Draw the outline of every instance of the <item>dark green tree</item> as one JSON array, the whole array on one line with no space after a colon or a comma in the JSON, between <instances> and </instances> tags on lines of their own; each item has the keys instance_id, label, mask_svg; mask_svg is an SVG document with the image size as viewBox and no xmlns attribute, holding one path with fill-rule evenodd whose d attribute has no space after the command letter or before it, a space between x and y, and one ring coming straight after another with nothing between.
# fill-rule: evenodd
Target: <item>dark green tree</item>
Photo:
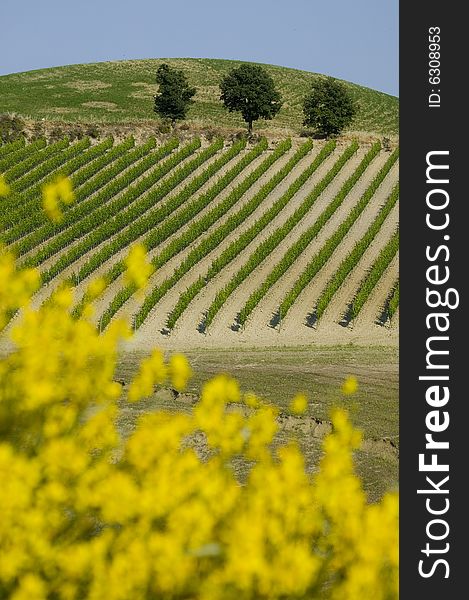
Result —
<instances>
[{"instance_id":1,"label":"dark green tree","mask_svg":"<svg viewBox=\"0 0 469 600\"><path fill-rule=\"evenodd\" d=\"M177 120L181 120L185 119L189 106L193 103L192 99L196 92L195 88L189 86L187 79L182 70L178 70L171 67L167 64L162 64L158 69L156 75L156 81L159 86L158 92L155 97L154 111L162 117L170 120L173 126Z\"/></svg>"},{"instance_id":2,"label":"dark green tree","mask_svg":"<svg viewBox=\"0 0 469 600\"><path fill-rule=\"evenodd\" d=\"M331 135L338 134L351 123L357 111L357 106L344 84L331 77L324 79L320 79L314 82L309 94L304 98L303 110L305 118L303 124L314 128L317 134L327 137Z\"/></svg>"},{"instance_id":3,"label":"dark green tree","mask_svg":"<svg viewBox=\"0 0 469 600\"><path fill-rule=\"evenodd\" d=\"M231 70L224 78L220 86L221 94L220 98L229 112L239 111L247 124L249 134L251 134L253 122L260 118L271 119L277 114L281 107L282 103L281 97L272 78L262 67L248 64L244 64Z\"/></svg>"}]
</instances>

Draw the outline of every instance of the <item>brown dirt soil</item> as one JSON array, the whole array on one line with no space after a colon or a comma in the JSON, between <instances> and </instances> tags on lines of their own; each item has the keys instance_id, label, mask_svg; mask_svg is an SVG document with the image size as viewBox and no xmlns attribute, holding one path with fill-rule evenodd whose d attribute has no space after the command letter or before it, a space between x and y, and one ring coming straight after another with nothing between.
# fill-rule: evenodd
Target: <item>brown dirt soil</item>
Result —
<instances>
[{"instance_id":1,"label":"brown dirt soil","mask_svg":"<svg viewBox=\"0 0 469 600\"><path fill-rule=\"evenodd\" d=\"M388 175L368 205L341 242L329 260L319 272L314 279L303 291L283 321L281 327L286 335L295 335L299 328L303 336L309 336L311 332L304 326L307 314L312 311L314 304L311 297L317 298L332 275L353 246L362 236L371 224L395 182L397 169ZM371 179L377 172L382 165L383 155L380 160L374 161L361 179L355 186L336 213L305 252L302 261L297 261L273 287L267 296L253 312L249 322L246 327L253 329L256 322L260 321L264 324L268 325L286 295L302 272L305 265L320 249L324 243L342 222L346 219L351 207L362 195Z\"/></svg>"}]
</instances>

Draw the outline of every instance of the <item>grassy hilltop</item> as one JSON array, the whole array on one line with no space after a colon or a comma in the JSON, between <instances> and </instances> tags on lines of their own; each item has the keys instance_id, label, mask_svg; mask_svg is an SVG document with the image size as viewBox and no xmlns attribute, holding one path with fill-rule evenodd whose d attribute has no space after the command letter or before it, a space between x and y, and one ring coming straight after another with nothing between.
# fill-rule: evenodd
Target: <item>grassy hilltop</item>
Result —
<instances>
[{"instance_id":1,"label":"grassy hilltop","mask_svg":"<svg viewBox=\"0 0 469 600\"><path fill-rule=\"evenodd\" d=\"M156 120L153 110L153 96L156 90L155 73L162 61L184 70L191 84L197 87L196 102L190 111L187 120L190 125L237 128L245 126L240 116L226 111L219 100L219 84L224 75L232 68L242 63L235 61L209 59L175 58L120 61L65 66L13 74L0 77L0 113L10 112L38 119L110 124L149 121ZM271 121L258 121L255 125L256 129L284 135L298 134L302 128L302 100L312 81L322 75L278 66L264 65L266 69L273 77L282 95L284 103L280 113ZM353 83L345 82L360 106L357 116L350 130L386 135L398 135L398 98Z\"/></svg>"}]
</instances>

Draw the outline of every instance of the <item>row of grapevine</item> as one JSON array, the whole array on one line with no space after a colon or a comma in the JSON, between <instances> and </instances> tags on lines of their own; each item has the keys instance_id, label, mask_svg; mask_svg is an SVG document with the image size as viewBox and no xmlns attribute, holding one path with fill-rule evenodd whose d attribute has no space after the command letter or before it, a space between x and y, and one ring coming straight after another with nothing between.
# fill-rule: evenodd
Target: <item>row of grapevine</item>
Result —
<instances>
[{"instance_id":1,"label":"row of grapevine","mask_svg":"<svg viewBox=\"0 0 469 600\"><path fill-rule=\"evenodd\" d=\"M171 155L164 163L158 164L164 158L168 156L174 147L174 141L170 142L145 156L137 164L122 172L122 167L137 155L141 156L141 152L134 151L130 153L131 157L124 156L122 161L118 161L105 173L99 173L94 185L99 185L99 179L105 179L109 182L95 194L85 202L80 204L66 214L64 221L65 225L62 232L54 237L33 256L24 263L30 266L37 266L64 248L69 244L91 233L95 233L96 227L105 225L107 220L113 217L146 189L157 181L179 162L186 158L198 148L197 141L187 145L179 151ZM149 175L136 182L145 172L156 165L158 167L151 171ZM109 181L110 170L120 174Z\"/></svg>"},{"instance_id":2,"label":"row of grapevine","mask_svg":"<svg viewBox=\"0 0 469 600\"><path fill-rule=\"evenodd\" d=\"M59 223L52 223L40 208L40 199L36 198L37 206L31 210L31 216L20 223L9 234L11 240L25 236L14 248L18 256L21 256L39 244L59 233L91 212L95 207L95 194L148 153L155 147L156 142L152 140L134 149L134 138L127 138L124 142L114 147L110 151L82 169L72 177L72 183L75 193L75 199L71 207L64 207L64 219Z\"/></svg>"},{"instance_id":3,"label":"row of grapevine","mask_svg":"<svg viewBox=\"0 0 469 600\"><path fill-rule=\"evenodd\" d=\"M398 158L398 150L395 150L381 168L357 203L353 207L347 217L342 223L326 241L322 247L314 256L294 283L292 288L287 294L281 304L279 314L283 319L302 291L312 280L329 259L334 251L368 204ZM290 248L282 259L276 266L268 279L277 281L280 276L296 260L309 242L301 239ZM248 301L241 313L240 321L243 324L250 313L252 302Z\"/></svg>"},{"instance_id":4,"label":"row of grapevine","mask_svg":"<svg viewBox=\"0 0 469 600\"><path fill-rule=\"evenodd\" d=\"M5 174L6 181L15 189L14 182L24 175L29 171L42 163L52 156L68 147L69 143L69 139L66 137L61 140L53 144L47 145L42 149L31 154L24 160L9 169Z\"/></svg>"},{"instance_id":5,"label":"row of grapevine","mask_svg":"<svg viewBox=\"0 0 469 600\"><path fill-rule=\"evenodd\" d=\"M179 213L173 217L163 222L159 228L154 230L145 238L144 243L148 249L153 249L176 232L183 226L191 221L191 227L170 242L163 252L156 256L152 261L153 266L158 269L174 256L186 248L230 210L248 190L291 146L291 141L287 140L281 144L253 171L238 184L224 199L203 216L194 221L198 214L216 198L234 178L244 171L247 166L267 148L267 142L263 140L238 163L211 187L208 191L188 205ZM115 296L103 317L103 326L106 326L112 316L133 294L133 290L127 287L120 290ZM145 300L148 310L151 310L150 299L158 300L157 294L160 293L160 285ZM123 264L117 264L108 275L113 279L122 272ZM208 238L213 244L213 233ZM167 280L163 285L169 285Z\"/></svg>"},{"instance_id":6,"label":"row of grapevine","mask_svg":"<svg viewBox=\"0 0 469 600\"><path fill-rule=\"evenodd\" d=\"M44 184L49 182L58 175L71 176L78 170L90 163L95 159L103 155L113 146L113 138L109 138L100 143L92 146L85 143L83 148L78 143L72 146L68 149L56 156L56 163L54 167L46 176L45 180L39 181L21 193L21 201L18 206L13 206L9 212L8 217L8 223L16 223L28 217L32 212L38 208L41 196L41 191ZM65 160L60 156L60 154L65 154Z\"/></svg>"},{"instance_id":7,"label":"row of grapevine","mask_svg":"<svg viewBox=\"0 0 469 600\"><path fill-rule=\"evenodd\" d=\"M247 261L237 272L228 284L223 287L216 295L207 312L205 320L205 327L209 326L225 302L236 289L277 247L307 214L319 196L323 193L343 167L358 149L358 142L353 142L343 153L326 175L320 180L302 203L283 225L278 228L261 243L250 256ZM315 236L340 205L345 197L339 194L323 212L313 226L308 230L311 239ZM376 144L367 154L354 173L361 172L366 167L380 150L380 144ZM263 287L256 299L256 304L264 294ZM254 296L249 300L254 303ZM346 183L341 189L345 189ZM267 285L264 290L267 291Z\"/></svg>"},{"instance_id":8,"label":"row of grapevine","mask_svg":"<svg viewBox=\"0 0 469 600\"><path fill-rule=\"evenodd\" d=\"M368 273L362 281L359 286L358 292L352 302L349 313L350 321L358 316L363 306L383 274L397 253L399 248L399 231L397 230L388 243L379 254Z\"/></svg>"},{"instance_id":9,"label":"row of grapevine","mask_svg":"<svg viewBox=\"0 0 469 600\"><path fill-rule=\"evenodd\" d=\"M152 208L156 202L172 190L166 187L169 180L174 187L187 177L190 165L193 171L204 161L214 155L220 148L221 141L216 142L202 152L187 164L187 169L180 175L180 179L171 178L163 182L148 194L144 194L166 174L194 152L200 145L201 140L197 139L184 146L180 151L174 154L149 175L127 189L124 194L116 198L87 218L77 224L81 238L86 232L86 237L64 254L44 274L42 279L46 282L50 281L78 258L82 257L87 252L96 247L121 231ZM70 230L64 233L69 234Z\"/></svg>"},{"instance_id":10,"label":"row of grapevine","mask_svg":"<svg viewBox=\"0 0 469 600\"><path fill-rule=\"evenodd\" d=\"M41 139L29 144L15 149L0 160L0 173L7 174L8 171L23 161L28 160L33 155L46 146L45 140Z\"/></svg>"},{"instance_id":11,"label":"row of grapevine","mask_svg":"<svg viewBox=\"0 0 469 600\"><path fill-rule=\"evenodd\" d=\"M194 299L207 284L211 280L239 254L281 211L301 188L328 156L332 153L336 146L335 141L329 141L321 150L312 162L290 185L287 189L259 219L227 247L212 263L206 274L200 277L181 294L175 307L169 316L167 323L168 328L172 329L180 317ZM310 149L309 144L304 144L289 161L263 188L258 194L262 197L266 197L274 188L292 169L295 165Z\"/></svg>"},{"instance_id":12,"label":"row of grapevine","mask_svg":"<svg viewBox=\"0 0 469 600\"><path fill-rule=\"evenodd\" d=\"M54 154L53 156L25 174L15 182L14 187L16 194L10 197L5 205L5 212L3 218L3 225L7 230L13 225L18 223L26 216L30 214L31 208L30 204L25 199L25 192L30 192L34 193L36 198L41 197L41 189L45 177L49 176L66 162L84 154L85 150L90 147L90 142L88 138L84 138L75 144L69 146L62 151Z\"/></svg>"},{"instance_id":13,"label":"row of grapevine","mask_svg":"<svg viewBox=\"0 0 469 600\"><path fill-rule=\"evenodd\" d=\"M239 154L246 146L245 141L239 141L234 144L216 160L207 166L202 173L186 184L183 189L169 199L163 204L159 204L153 209L144 214L143 218L138 219L133 222L123 231L116 236L112 241L90 257L82 266L74 279L74 283L77 284L101 266L104 262L137 239L154 229L168 217L178 209L190 198L225 165ZM179 168L168 181L165 181L158 193L156 199L163 198L175 187L176 183L185 180L190 173L188 167L194 167L190 163ZM109 284L122 273L125 267L123 261L118 261L107 278ZM210 147L210 154L217 149L221 149L223 144L220 139L217 146ZM199 162L206 156L201 152Z\"/></svg>"},{"instance_id":14,"label":"row of grapevine","mask_svg":"<svg viewBox=\"0 0 469 600\"><path fill-rule=\"evenodd\" d=\"M286 140L277 146L277 148L224 199L207 213L198 219L192 221L200 211L196 211L190 206L184 217L184 223L191 222L191 227L168 244L162 252L153 259L152 264L158 270L172 258L187 248L227 213L273 164L291 148L291 140ZM197 245L174 271L173 275L161 284L156 286L146 298L142 308L149 312L153 307L181 277L191 269L201 259L220 244L226 237L231 232L251 214L268 194L262 189L234 214L229 216L223 225L217 228ZM166 221L163 225L161 239L165 239L176 230L177 222ZM129 291L123 291L119 294L120 302ZM105 322L114 308L110 307L105 316ZM139 322L137 315L136 328L144 321Z\"/></svg>"},{"instance_id":15,"label":"row of grapevine","mask_svg":"<svg viewBox=\"0 0 469 600\"><path fill-rule=\"evenodd\" d=\"M26 141L23 137L10 143L0 144L0 160L1 160L10 153L20 150L25 147Z\"/></svg>"},{"instance_id":16,"label":"row of grapevine","mask_svg":"<svg viewBox=\"0 0 469 600\"><path fill-rule=\"evenodd\" d=\"M396 312L399 306L399 281L397 281L394 287L388 303L387 310L388 319L392 319Z\"/></svg>"},{"instance_id":17,"label":"row of grapevine","mask_svg":"<svg viewBox=\"0 0 469 600\"><path fill-rule=\"evenodd\" d=\"M320 296L317 302L315 312L316 321L320 319L332 299L334 295L357 264L376 236L385 220L398 200L399 194L399 186L396 185L375 219L360 240L358 240L351 251L349 252L327 284ZM284 312L281 317L285 317Z\"/></svg>"}]
</instances>

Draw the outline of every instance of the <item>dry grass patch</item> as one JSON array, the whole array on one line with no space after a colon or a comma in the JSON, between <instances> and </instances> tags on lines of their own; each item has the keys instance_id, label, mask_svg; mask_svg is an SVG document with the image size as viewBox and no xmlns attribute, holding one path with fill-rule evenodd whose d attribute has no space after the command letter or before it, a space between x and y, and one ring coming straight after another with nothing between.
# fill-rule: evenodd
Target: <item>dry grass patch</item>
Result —
<instances>
[{"instance_id":1,"label":"dry grass patch","mask_svg":"<svg viewBox=\"0 0 469 600\"><path fill-rule=\"evenodd\" d=\"M65 83L64 86L78 91L93 91L112 87L112 84L108 83L98 80L76 80Z\"/></svg>"},{"instance_id":2,"label":"dry grass patch","mask_svg":"<svg viewBox=\"0 0 469 600\"><path fill-rule=\"evenodd\" d=\"M119 109L116 104L117 103L106 101L91 101L83 103L80 105L87 108L93 108L104 109L110 111L118 111Z\"/></svg>"}]
</instances>

